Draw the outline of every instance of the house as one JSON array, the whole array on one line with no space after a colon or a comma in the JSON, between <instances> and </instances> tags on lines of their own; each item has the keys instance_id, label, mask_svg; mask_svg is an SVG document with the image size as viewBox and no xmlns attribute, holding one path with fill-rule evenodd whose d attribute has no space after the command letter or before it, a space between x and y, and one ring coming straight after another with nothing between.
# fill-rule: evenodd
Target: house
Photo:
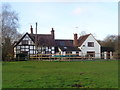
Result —
<instances>
[{"instance_id":1,"label":"house","mask_svg":"<svg viewBox=\"0 0 120 90\"><path fill-rule=\"evenodd\" d=\"M74 45L74 46L78 47L81 51L81 56L88 56L97 58L101 58L101 53L100 55L101 51L101 46L97 41L92 34L89 34L83 35L78 38L77 34L74 34L74 43L73 41Z\"/></svg>"},{"instance_id":2,"label":"house","mask_svg":"<svg viewBox=\"0 0 120 90\"><path fill-rule=\"evenodd\" d=\"M55 39L55 32L53 28L52 29L50 34L36 34L38 33L34 34L33 31L33 29L31 25L30 29L31 33L27 33L24 35L23 36L20 40L15 43L14 48L14 57L16 58L18 54L26 54L28 58L29 57L32 55L39 54L49 54L56 55L54 54L58 55L57 54L61 55L72 54L76 54L80 56L85 56L87 55L93 57L98 58L102 57L100 55L101 51L100 47L101 47L99 43L97 41L92 34L89 34L81 36L78 38L77 34L74 34L74 40L64 39Z\"/></svg>"},{"instance_id":3,"label":"house","mask_svg":"<svg viewBox=\"0 0 120 90\"><path fill-rule=\"evenodd\" d=\"M40 54L38 53L43 54L54 54L55 52L55 43L54 36L54 32L53 27L51 33L52 34L33 34L33 30L32 25L30 29L31 31L30 35L29 33L26 33L14 46L14 54L15 56L13 57L16 57L16 55L22 53L27 54L28 57L30 57L30 55L36 54Z\"/></svg>"},{"instance_id":4,"label":"house","mask_svg":"<svg viewBox=\"0 0 120 90\"><path fill-rule=\"evenodd\" d=\"M18 54L26 54L27 56L28 57L29 57L34 54L58 54L65 55L69 53L74 54L72 53L76 54L76 52L79 53L80 51L80 49L76 47L73 46L73 40L58 40L53 37L55 37L54 30L52 27L51 34L33 34L33 30L32 25L30 29L31 33L29 33L31 34L27 33L18 41L14 44L14 57L16 58Z\"/></svg>"}]
</instances>

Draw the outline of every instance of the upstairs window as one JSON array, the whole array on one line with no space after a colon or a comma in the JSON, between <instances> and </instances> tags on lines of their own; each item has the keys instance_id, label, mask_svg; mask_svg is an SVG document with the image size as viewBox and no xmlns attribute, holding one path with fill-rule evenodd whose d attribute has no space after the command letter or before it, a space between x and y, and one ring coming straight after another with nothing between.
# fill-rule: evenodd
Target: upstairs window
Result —
<instances>
[{"instance_id":1,"label":"upstairs window","mask_svg":"<svg viewBox=\"0 0 120 90\"><path fill-rule=\"evenodd\" d=\"M28 40L22 40L22 45L28 45Z\"/></svg>"},{"instance_id":2,"label":"upstairs window","mask_svg":"<svg viewBox=\"0 0 120 90\"><path fill-rule=\"evenodd\" d=\"M94 42L88 42L88 47L94 47Z\"/></svg>"}]
</instances>

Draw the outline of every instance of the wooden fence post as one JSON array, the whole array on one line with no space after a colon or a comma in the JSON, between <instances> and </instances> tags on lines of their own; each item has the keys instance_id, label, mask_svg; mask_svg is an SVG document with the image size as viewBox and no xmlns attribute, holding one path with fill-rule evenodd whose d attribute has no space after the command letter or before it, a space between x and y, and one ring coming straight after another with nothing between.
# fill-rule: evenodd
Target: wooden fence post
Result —
<instances>
[{"instance_id":1,"label":"wooden fence post","mask_svg":"<svg viewBox=\"0 0 120 90\"><path fill-rule=\"evenodd\" d=\"M113 59L113 55L111 51L110 54L110 59Z\"/></svg>"},{"instance_id":2,"label":"wooden fence post","mask_svg":"<svg viewBox=\"0 0 120 90\"><path fill-rule=\"evenodd\" d=\"M104 55L104 59L107 59L107 52L105 50Z\"/></svg>"}]
</instances>

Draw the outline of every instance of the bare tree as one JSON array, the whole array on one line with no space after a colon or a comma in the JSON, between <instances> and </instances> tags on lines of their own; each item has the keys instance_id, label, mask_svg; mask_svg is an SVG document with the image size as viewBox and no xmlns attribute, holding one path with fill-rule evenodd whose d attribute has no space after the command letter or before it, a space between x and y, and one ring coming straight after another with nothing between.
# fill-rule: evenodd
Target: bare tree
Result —
<instances>
[{"instance_id":1,"label":"bare tree","mask_svg":"<svg viewBox=\"0 0 120 90\"><path fill-rule=\"evenodd\" d=\"M115 35L110 35L106 36L106 37L101 43L102 46L115 48L115 43L117 36Z\"/></svg>"},{"instance_id":2,"label":"bare tree","mask_svg":"<svg viewBox=\"0 0 120 90\"><path fill-rule=\"evenodd\" d=\"M18 15L15 11L11 10L11 6L8 4L3 4L2 7L2 15L1 13L2 17L2 21L1 19L2 23L2 34L3 42L5 38L10 38L11 42L12 42L17 39L20 34L20 33L17 32L18 26L19 26L19 22Z\"/></svg>"},{"instance_id":3,"label":"bare tree","mask_svg":"<svg viewBox=\"0 0 120 90\"><path fill-rule=\"evenodd\" d=\"M13 52L12 54L13 48L13 42L21 36L21 34L17 31L19 24L18 14L14 11L12 10L10 5L8 4L2 4L2 12L0 14L0 18L1 16L0 20L2 23L1 22L2 37L2 45L3 43L2 48L2 56L4 60L9 58L6 57L11 56L12 56Z\"/></svg>"},{"instance_id":4,"label":"bare tree","mask_svg":"<svg viewBox=\"0 0 120 90\"><path fill-rule=\"evenodd\" d=\"M106 38L102 41L98 40L98 41L101 45L101 46L105 47L109 47L114 49L115 50L114 54L114 58L119 59L120 59L120 47L119 49L120 43L120 36L116 35L110 35L106 36Z\"/></svg>"}]
</instances>

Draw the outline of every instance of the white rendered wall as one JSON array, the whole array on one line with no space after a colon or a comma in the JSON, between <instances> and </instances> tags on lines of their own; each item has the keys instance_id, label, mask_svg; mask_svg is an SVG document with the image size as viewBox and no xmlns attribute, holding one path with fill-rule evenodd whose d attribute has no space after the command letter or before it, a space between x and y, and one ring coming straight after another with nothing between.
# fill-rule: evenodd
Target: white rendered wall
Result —
<instances>
[{"instance_id":1,"label":"white rendered wall","mask_svg":"<svg viewBox=\"0 0 120 90\"><path fill-rule=\"evenodd\" d=\"M72 54L76 54L76 51L72 51Z\"/></svg>"},{"instance_id":2,"label":"white rendered wall","mask_svg":"<svg viewBox=\"0 0 120 90\"><path fill-rule=\"evenodd\" d=\"M84 57L87 53L87 51L94 51L95 53L95 58L101 58L101 54L100 56L101 50L101 46L100 45L95 39L92 35L89 35L88 37L84 42L79 48L81 49L81 53ZM88 47L88 42L94 42L94 47ZM86 46L83 46L84 45Z\"/></svg>"}]
</instances>

